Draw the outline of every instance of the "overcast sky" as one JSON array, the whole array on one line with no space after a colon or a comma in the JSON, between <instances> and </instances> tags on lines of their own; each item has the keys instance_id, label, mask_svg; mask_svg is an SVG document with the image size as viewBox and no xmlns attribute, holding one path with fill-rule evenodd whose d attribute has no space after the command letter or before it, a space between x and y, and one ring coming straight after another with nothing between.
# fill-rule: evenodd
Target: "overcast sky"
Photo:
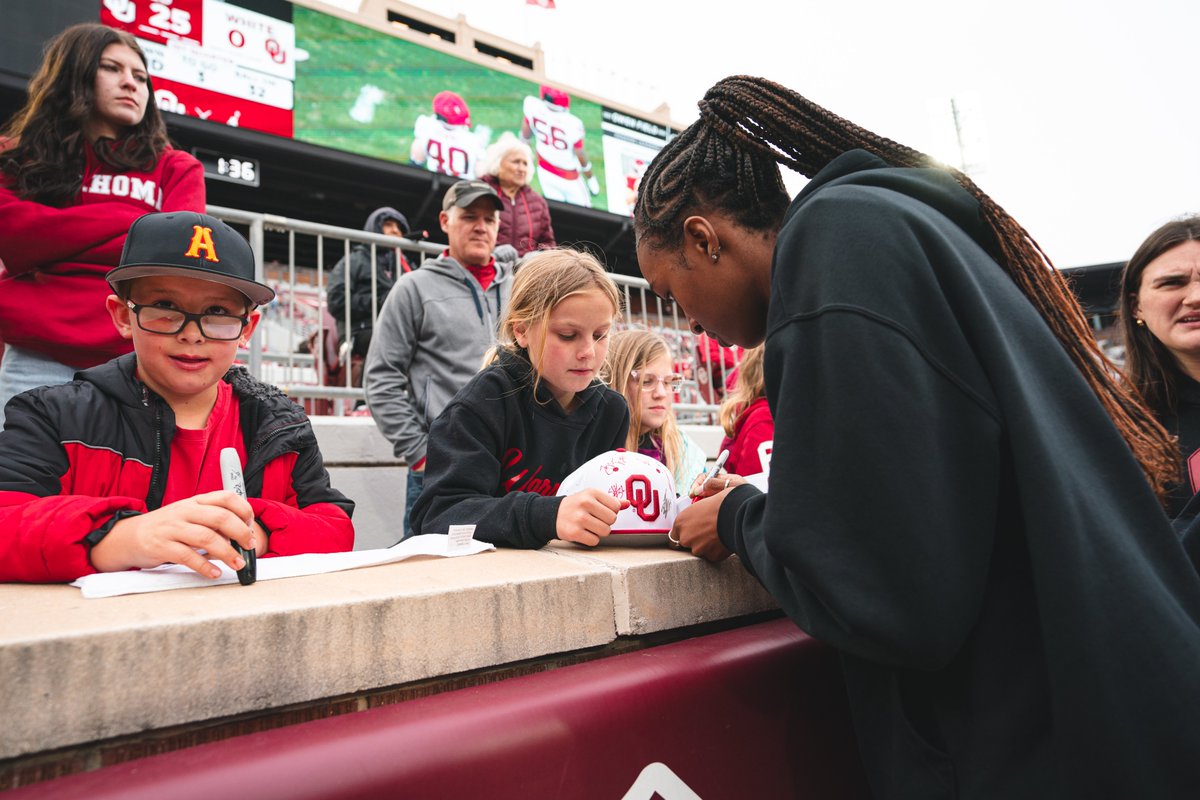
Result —
<instances>
[{"instance_id":1,"label":"overcast sky","mask_svg":"<svg viewBox=\"0 0 1200 800\"><path fill-rule=\"evenodd\" d=\"M696 117L695 104L714 81L733 73L757 74L778 81L862 126L957 164L960 158L950 107L952 97L959 108L968 165L975 180L1023 224L1060 267L1126 260L1151 229L1180 214L1200 211L1200 107L1196 95L1200 3L1196 0L1144 0L1134 3L1034 0L975 2L971 0L861 0L856 3L744 0L689 3L676 0L557 0L557 10L545 11L519 0L417 0L412 4L451 18L463 13L473 26L529 46L539 40L546 53L548 77L647 110L667 101L674 121L685 125Z\"/></svg>"}]
</instances>

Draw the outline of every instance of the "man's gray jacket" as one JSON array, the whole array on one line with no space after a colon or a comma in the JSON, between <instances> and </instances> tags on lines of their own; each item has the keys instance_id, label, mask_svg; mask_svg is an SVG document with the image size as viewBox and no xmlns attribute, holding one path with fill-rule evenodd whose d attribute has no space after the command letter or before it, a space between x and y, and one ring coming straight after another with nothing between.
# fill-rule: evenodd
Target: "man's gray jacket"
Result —
<instances>
[{"instance_id":1,"label":"man's gray jacket","mask_svg":"<svg viewBox=\"0 0 1200 800\"><path fill-rule=\"evenodd\" d=\"M496 258L496 276L486 291L466 268L446 254L438 258L423 262L420 268L400 277L382 305L365 363L364 384L367 402L376 425L393 447L395 455L411 466L425 457L429 425L467 381L479 371L486 350L494 344L500 317L508 302L512 281L513 263Z\"/></svg>"}]
</instances>

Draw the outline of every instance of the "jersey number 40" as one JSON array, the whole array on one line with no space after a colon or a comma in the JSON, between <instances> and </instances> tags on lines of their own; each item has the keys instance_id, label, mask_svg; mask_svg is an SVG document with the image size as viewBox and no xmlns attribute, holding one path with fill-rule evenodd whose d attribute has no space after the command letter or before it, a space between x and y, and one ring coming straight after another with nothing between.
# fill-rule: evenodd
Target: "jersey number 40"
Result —
<instances>
[{"instance_id":1,"label":"jersey number 40","mask_svg":"<svg viewBox=\"0 0 1200 800\"><path fill-rule=\"evenodd\" d=\"M438 166L436 171L446 174L457 176L463 176L469 172L470 160L466 151L453 146L447 146L436 140L430 139L427 146L428 158L436 162Z\"/></svg>"}]
</instances>

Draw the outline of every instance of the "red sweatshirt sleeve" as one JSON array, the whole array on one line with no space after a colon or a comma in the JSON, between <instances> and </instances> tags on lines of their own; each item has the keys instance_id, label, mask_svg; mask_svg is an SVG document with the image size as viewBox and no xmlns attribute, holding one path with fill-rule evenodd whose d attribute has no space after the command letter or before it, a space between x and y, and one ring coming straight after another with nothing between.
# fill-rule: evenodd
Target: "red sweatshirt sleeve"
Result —
<instances>
[{"instance_id":1,"label":"red sweatshirt sleeve","mask_svg":"<svg viewBox=\"0 0 1200 800\"><path fill-rule=\"evenodd\" d=\"M105 269L117 265L129 226L139 217L154 210L143 205L113 200L78 204L63 209L20 198L0 181L0 257L10 275L18 275L63 261L71 261L101 265ZM171 149L164 152L155 173L162 195L162 211L190 210L203 212L206 207L206 194L202 164L188 153Z\"/></svg>"},{"instance_id":2,"label":"red sweatshirt sleeve","mask_svg":"<svg viewBox=\"0 0 1200 800\"><path fill-rule=\"evenodd\" d=\"M163 157L161 184L163 195L161 211L194 211L203 213L206 209L206 190L202 164L194 157L184 151L170 150Z\"/></svg>"},{"instance_id":3,"label":"red sweatshirt sleeve","mask_svg":"<svg viewBox=\"0 0 1200 800\"><path fill-rule=\"evenodd\" d=\"M0 185L0 256L9 274L18 275L49 264L76 258L83 253L112 254L111 263L116 264L129 225L146 211L124 203L106 202L62 208L56 208L32 201L19 198L5 186ZM95 263L108 263L96 259Z\"/></svg>"},{"instance_id":4,"label":"red sweatshirt sleeve","mask_svg":"<svg viewBox=\"0 0 1200 800\"><path fill-rule=\"evenodd\" d=\"M59 495L42 497L24 492L0 491L0 578L4 582L63 582L96 572L89 559L88 546L82 542L83 538L109 520L116 511L124 509L146 511L143 501L128 497L96 497L76 495Z\"/></svg>"},{"instance_id":5,"label":"red sweatshirt sleeve","mask_svg":"<svg viewBox=\"0 0 1200 800\"><path fill-rule=\"evenodd\" d=\"M354 533L351 518L336 499L346 500L330 489L328 476L318 458L301 458L302 453L290 452L270 461L264 472L261 497L248 499L255 515L269 531L269 547L267 555L290 555L347 551L353 549Z\"/></svg>"}]
</instances>

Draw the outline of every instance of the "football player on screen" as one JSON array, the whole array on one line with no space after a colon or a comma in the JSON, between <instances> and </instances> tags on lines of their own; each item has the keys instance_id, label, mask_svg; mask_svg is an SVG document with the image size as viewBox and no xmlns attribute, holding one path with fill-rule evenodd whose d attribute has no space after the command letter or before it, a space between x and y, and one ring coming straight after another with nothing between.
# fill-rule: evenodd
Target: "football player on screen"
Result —
<instances>
[{"instance_id":1,"label":"football player on screen","mask_svg":"<svg viewBox=\"0 0 1200 800\"><path fill-rule=\"evenodd\" d=\"M451 91L441 91L434 96L432 102L433 115L418 115L414 128L414 139L410 154L410 161L431 171L466 179L475 179L477 165L482 155L482 143L477 133L472 131L469 106L461 96Z\"/></svg>"},{"instance_id":2,"label":"football player on screen","mask_svg":"<svg viewBox=\"0 0 1200 800\"><path fill-rule=\"evenodd\" d=\"M521 137L534 148L537 158L537 172L543 195L547 198L591 208L591 197L599 194L600 188L584 149L585 128L583 122L569 110L570 97L561 90L543 84L538 97L527 96L524 100Z\"/></svg>"}]
</instances>

